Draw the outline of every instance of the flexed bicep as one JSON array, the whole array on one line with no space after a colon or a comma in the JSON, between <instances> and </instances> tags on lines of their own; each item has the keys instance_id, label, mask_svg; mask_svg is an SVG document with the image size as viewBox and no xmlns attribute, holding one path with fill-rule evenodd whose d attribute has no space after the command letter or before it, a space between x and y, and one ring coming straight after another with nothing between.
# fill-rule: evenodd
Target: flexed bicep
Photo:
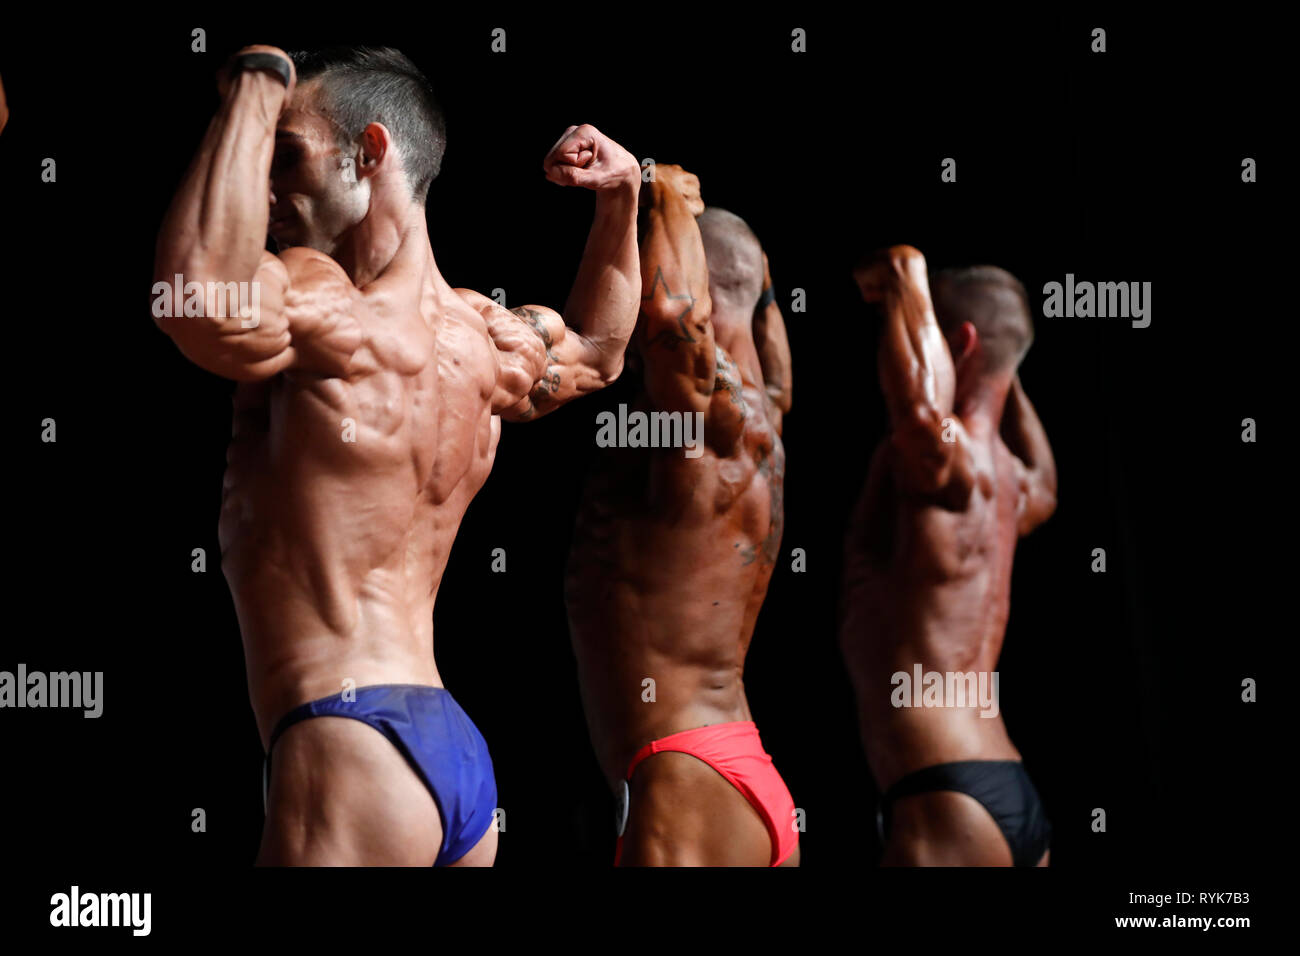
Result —
<instances>
[{"instance_id":1,"label":"flexed bicep","mask_svg":"<svg viewBox=\"0 0 1300 956\"><path fill-rule=\"evenodd\" d=\"M156 324L170 337L184 356L205 370L236 381L251 382L264 380L291 366L294 358L284 300L290 282L284 264L275 256L265 251L249 282L198 282L178 273L171 282L161 279L155 284L153 313Z\"/></svg>"},{"instance_id":2,"label":"flexed bicep","mask_svg":"<svg viewBox=\"0 0 1300 956\"><path fill-rule=\"evenodd\" d=\"M540 373L523 399L504 416L509 420L524 421L542 416L572 400L605 387L621 373L622 359L612 366L606 362L602 350L582 333L568 326L555 310L539 305L525 305L508 310L511 314L533 333L535 343L541 347L544 357Z\"/></svg>"},{"instance_id":3,"label":"flexed bicep","mask_svg":"<svg viewBox=\"0 0 1300 956\"><path fill-rule=\"evenodd\" d=\"M604 387L609 378L593 355L595 349L579 333L567 327L558 313L544 306L529 305L508 309L480 293L465 289L456 290L482 317L497 354L497 378L492 400L492 412L510 421L528 421L544 415L572 399Z\"/></svg>"}]
</instances>

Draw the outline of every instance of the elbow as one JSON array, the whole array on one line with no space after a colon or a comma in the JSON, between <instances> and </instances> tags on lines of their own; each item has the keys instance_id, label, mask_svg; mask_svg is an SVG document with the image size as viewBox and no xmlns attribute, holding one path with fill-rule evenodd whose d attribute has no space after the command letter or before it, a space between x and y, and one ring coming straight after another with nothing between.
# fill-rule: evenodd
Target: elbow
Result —
<instances>
[{"instance_id":1,"label":"elbow","mask_svg":"<svg viewBox=\"0 0 1300 956\"><path fill-rule=\"evenodd\" d=\"M601 361L596 370L603 388L612 384L621 376L625 366L624 356L622 352L618 352L608 359Z\"/></svg>"},{"instance_id":2,"label":"elbow","mask_svg":"<svg viewBox=\"0 0 1300 956\"><path fill-rule=\"evenodd\" d=\"M1047 485L1040 482L1033 492L1028 510L1030 518L1029 526L1030 530L1047 521L1056 511L1058 503L1055 484Z\"/></svg>"},{"instance_id":3,"label":"elbow","mask_svg":"<svg viewBox=\"0 0 1300 956\"><path fill-rule=\"evenodd\" d=\"M792 405L792 391L788 386L781 389L775 390L771 397L778 410L784 415L790 412Z\"/></svg>"},{"instance_id":4,"label":"elbow","mask_svg":"<svg viewBox=\"0 0 1300 956\"><path fill-rule=\"evenodd\" d=\"M1049 460L1049 465L1043 470L1040 481L1040 493L1044 503L1045 514L1050 516L1056 509L1058 498L1058 478L1054 461Z\"/></svg>"},{"instance_id":5,"label":"elbow","mask_svg":"<svg viewBox=\"0 0 1300 956\"><path fill-rule=\"evenodd\" d=\"M1058 501L1057 494L1054 486L1052 489L1045 491L1043 495L1042 507L1043 521L1050 517L1056 512Z\"/></svg>"},{"instance_id":6,"label":"elbow","mask_svg":"<svg viewBox=\"0 0 1300 956\"><path fill-rule=\"evenodd\" d=\"M193 326L195 318L205 318L207 313L207 303L202 298L202 280L207 274L203 265L192 257L165 253L160 249L155 259L154 282L151 288L151 312L156 325L174 338L179 326ZM194 302L195 293L201 297L198 305ZM180 320L190 319L188 323ZM187 287L189 292L187 304Z\"/></svg>"},{"instance_id":7,"label":"elbow","mask_svg":"<svg viewBox=\"0 0 1300 956\"><path fill-rule=\"evenodd\" d=\"M630 327L625 334L621 333L609 336L596 340L588 339L584 363L599 381L600 388L614 383L621 375L625 367L625 356L633 330Z\"/></svg>"},{"instance_id":8,"label":"elbow","mask_svg":"<svg viewBox=\"0 0 1300 956\"><path fill-rule=\"evenodd\" d=\"M901 414L895 416L894 430L898 432L922 435L928 438L942 437L945 419L936 405L923 396L914 396L905 401L901 407Z\"/></svg>"}]
</instances>

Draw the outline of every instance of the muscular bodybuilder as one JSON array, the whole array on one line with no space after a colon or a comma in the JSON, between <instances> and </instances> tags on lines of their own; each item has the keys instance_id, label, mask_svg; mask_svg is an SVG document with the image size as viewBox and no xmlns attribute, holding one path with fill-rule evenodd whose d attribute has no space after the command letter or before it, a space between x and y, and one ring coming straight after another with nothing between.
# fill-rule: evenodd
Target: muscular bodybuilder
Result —
<instances>
[{"instance_id":1,"label":"muscular bodybuilder","mask_svg":"<svg viewBox=\"0 0 1300 956\"><path fill-rule=\"evenodd\" d=\"M607 449L585 488L566 577L567 601L585 711L597 758L618 802L620 817L616 865L798 865L793 798L764 749L746 699L743 677L745 657L776 558L782 532L784 456L780 435L782 416L790 407L790 361L785 331L760 244L743 220L721 209L704 209L696 176L660 163L654 182L642 186L645 219L641 247L643 297L635 341L643 370L642 387L628 417L641 413L703 423L697 447L624 447Z\"/></svg>"},{"instance_id":2,"label":"muscular bodybuilder","mask_svg":"<svg viewBox=\"0 0 1300 956\"><path fill-rule=\"evenodd\" d=\"M992 267L949 270L937 275L932 303L924 258L912 247L898 246L869 258L854 274L865 302L879 304L885 321L878 353L879 376L890 418L890 433L877 449L847 537L841 646L854 684L866 756L883 796L878 818L885 844L883 864L901 865L1046 865L1051 827L996 707L982 706L977 686L991 687L1008 619L1012 563L1017 541L1050 516L1056 503L1056 468L1043 427L1019 382L1017 370L1033 338L1026 291L1012 275ZM967 680L953 701L931 694L933 706L914 706L917 695L894 677L918 672Z\"/></svg>"},{"instance_id":3,"label":"muscular bodybuilder","mask_svg":"<svg viewBox=\"0 0 1300 956\"><path fill-rule=\"evenodd\" d=\"M442 685L433 650L433 608L448 553L467 506L491 469L502 421L535 418L618 377L641 295L636 230L640 170L635 158L591 126L570 127L543 160L547 179L596 191L595 219L564 317L541 305L508 311L481 294L451 287L440 274L431 249L423 204L445 148L443 119L423 74L396 50L363 48L290 56L271 46L246 47L220 74L221 104L164 220L156 250L155 320L191 362L237 383L219 529L222 563L242 630L251 700L269 763L265 824L258 860L269 864L491 864L496 848L494 775L484 739ZM264 251L268 230L279 254Z\"/></svg>"}]
</instances>

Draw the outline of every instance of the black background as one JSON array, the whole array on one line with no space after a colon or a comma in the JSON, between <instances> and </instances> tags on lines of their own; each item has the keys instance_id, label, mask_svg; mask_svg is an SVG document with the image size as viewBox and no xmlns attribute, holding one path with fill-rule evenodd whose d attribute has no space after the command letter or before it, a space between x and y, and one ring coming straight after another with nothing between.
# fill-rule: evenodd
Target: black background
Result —
<instances>
[{"instance_id":1,"label":"black background","mask_svg":"<svg viewBox=\"0 0 1300 956\"><path fill-rule=\"evenodd\" d=\"M104 671L104 716L92 721L70 711L7 710L0 715L7 848L67 889L67 866L247 873L261 829L261 752L247 696L241 643L215 540L232 385L188 365L148 317L153 245L166 205L217 103L212 74L229 53L253 41L292 49L342 42L395 44L427 72L448 116L448 153L427 205L434 256L450 284L562 307L591 221L592 196L545 182L540 160L568 124L590 122L635 153L698 172L705 201L743 215L767 249L794 356L794 406L785 423L787 528L747 664L746 689L765 744L806 816L804 872L860 870L875 864L874 795L835 638L842 528L885 420L874 365L876 328L848 274L862 251L903 241L920 247L933 267L988 261L1014 271L1038 302L1048 280L1151 281L1153 323L1041 318L1021 377L1052 438L1061 477L1058 513L1019 547L1001 681L1003 715L1054 820L1053 866L1125 883L1131 868L1187 864L1235 874L1268 857L1267 656L1287 634L1263 606L1279 585L1274 471L1259 457L1284 427L1271 412L1282 352L1268 282L1284 267L1262 232L1283 211L1271 24L1144 23L1122 14L832 16L775 10L727 24L626 6L609 17L450 16L447 12L227 19L205 11L117 19L69 32L7 36L1 68L12 116L1 138L8 341L10 616L0 669ZM598 412L629 399L629 380L536 423L505 426L493 474L465 516L434 615L439 671L491 745L506 822L497 862L502 870L607 869L612 857L611 805L586 738L561 596L561 575ZM1260 705L1240 702L1244 677L1264 683ZM808 53L789 52L791 27L808 29ZM1108 52L1090 54L1090 29L1108 28ZM1240 182L1244 156L1258 160L1260 183ZM490 30L506 27L508 53L490 53ZM508 573L489 573L494 547L507 549ZM1259 444L1240 441L1244 417L1259 422ZM207 549L208 573L190 572L192 548ZM957 183L939 181L942 158L957 159ZM207 53L189 51L193 27L207 29ZM37 439L45 417L57 420L57 444ZM57 183L39 181L45 156L57 159ZM807 573L789 570L793 547L806 549ZM1089 571L1095 547L1106 548L1107 573ZM194 807L207 811L207 833L190 832ZM807 312L789 310L791 289L806 290ZM1107 832L1091 831L1092 809L1106 810Z\"/></svg>"}]
</instances>

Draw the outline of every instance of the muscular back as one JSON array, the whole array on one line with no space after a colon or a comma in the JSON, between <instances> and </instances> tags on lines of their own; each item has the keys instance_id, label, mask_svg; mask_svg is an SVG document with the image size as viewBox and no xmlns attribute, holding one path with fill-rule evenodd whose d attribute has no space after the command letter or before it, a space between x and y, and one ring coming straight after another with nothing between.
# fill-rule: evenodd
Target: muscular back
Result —
<instances>
[{"instance_id":1,"label":"muscular back","mask_svg":"<svg viewBox=\"0 0 1300 956\"><path fill-rule=\"evenodd\" d=\"M715 287L697 217L704 211L697 178L676 165L660 164L646 192L640 255L642 296L634 341L644 367L640 392L629 413L666 413L703 427L689 458L685 448L619 448L607 450L585 488L566 575L566 597L587 722L598 759L610 783L620 782L635 751L654 739L703 725L751 719L743 685L744 659L770 578L782 527L784 454L780 438L780 408L767 389L752 317L759 288L746 303L725 284ZM778 311L761 344L780 343L787 371L788 351ZM750 234L753 265L760 266L761 248Z\"/></svg>"},{"instance_id":2,"label":"muscular back","mask_svg":"<svg viewBox=\"0 0 1300 956\"><path fill-rule=\"evenodd\" d=\"M706 412L706 437L719 416L741 420L738 442L724 449L706 439L701 457L687 459L682 448L615 448L603 452L584 490L566 577L566 596L585 705L598 757L607 773L618 778L637 749L646 742L680 730L723 721L750 719L742 682L745 655L773 569L783 523L784 449L766 408L770 401L760 385L742 379L720 348L719 381ZM656 411L652 398L643 390L631 410ZM643 700L645 678L655 680L655 703Z\"/></svg>"},{"instance_id":3,"label":"muscular back","mask_svg":"<svg viewBox=\"0 0 1300 956\"><path fill-rule=\"evenodd\" d=\"M926 672L993 672L996 668L1009 613L1010 581L1023 489L1021 471L995 431L988 439L970 441L974 485L963 508L954 510L928 496L909 494L898 476L897 449L886 440L874 455L867 483L851 520L846 546L841 643L855 688L868 756L882 788L912 769L944 760L994 758L990 746L1011 760L1016 756L999 718L981 717L978 708L896 708L891 705L891 675L901 671L913 677L916 663Z\"/></svg>"},{"instance_id":4,"label":"muscular back","mask_svg":"<svg viewBox=\"0 0 1300 956\"><path fill-rule=\"evenodd\" d=\"M890 433L877 449L847 536L840 641L856 692L863 740L878 786L885 788L910 771L938 763L969 759L1018 759L997 707L968 699L963 706L917 706L911 691L920 675L975 675L977 694L998 693L994 677L1009 614L1011 572L1017 540L1050 515L1055 506L1056 471L1046 436L1012 368L987 359L974 324L951 322L957 362L934 313L923 256L913 248L899 245L869 258L855 273L865 301L881 305L884 321L878 355L881 384L890 414ZM896 688L914 706L897 706ZM909 681L896 684L892 678L901 671Z\"/></svg>"},{"instance_id":5,"label":"muscular back","mask_svg":"<svg viewBox=\"0 0 1300 956\"><path fill-rule=\"evenodd\" d=\"M295 366L266 381L238 384L219 530L225 571L234 598L248 657L251 694L263 736L276 716L295 702L337 692L346 677L365 683L425 681L440 684L433 656L431 611L452 541L466 508L490 471L501 426L492 404L501 365L483 315L439 277L426 246L361 291L354 288L338 266L322 255L300 250L326 276L294 276L293 287L309 289L300 307L311 308L334 282L333 320L352 329L351 356L339 375ZM285 257L292 272L296 257Z\"/></svg>"}]
</instances>

